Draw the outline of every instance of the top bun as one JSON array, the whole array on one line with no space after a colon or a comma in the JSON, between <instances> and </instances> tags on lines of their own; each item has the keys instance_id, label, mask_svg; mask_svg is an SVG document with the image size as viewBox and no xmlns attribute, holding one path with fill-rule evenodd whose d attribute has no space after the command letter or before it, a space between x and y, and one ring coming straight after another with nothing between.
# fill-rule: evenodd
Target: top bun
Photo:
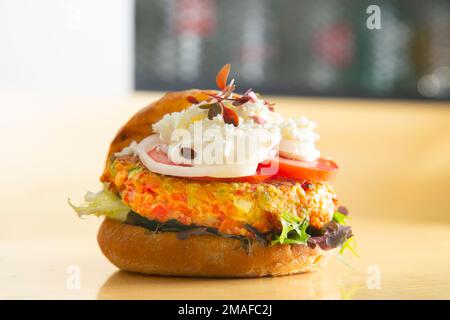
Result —
<instances>
[{"instance_id":1,"label":"top bun","mask_svg":"<svg viewBox=\"0 0 450 320\"><path fill-rule=\"evenodd\" d=\"M162 98L150 104L135 114L119 131L112 142L108 153L107 162L113 154L120 151L134 140L139 142L146 137L152 134L152 125L161 119L166 114L180 111L187 108L192 104L186 99L190 96L195 97L199 102L210 98L209 94L217 93L215 92L217 91L192 89L190 90L166 93Z\"/></svg>"}]
</instances>

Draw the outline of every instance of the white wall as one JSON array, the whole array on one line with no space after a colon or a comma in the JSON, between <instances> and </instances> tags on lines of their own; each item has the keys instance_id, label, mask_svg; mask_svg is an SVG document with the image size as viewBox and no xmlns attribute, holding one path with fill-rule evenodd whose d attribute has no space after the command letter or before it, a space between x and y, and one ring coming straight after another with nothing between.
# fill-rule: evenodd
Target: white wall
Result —
<instances>
[{"instance_id":1,"label":"white wall","mask_svg":"<svg viewBox=\"0 0 450 320\"><path fill-rule=\"evenodd\" d=\"M133 0L0 0L0 91L37 92L47 94L89 96L119 96L128 94L133 88Z\"/></svg>"}]
</instances>

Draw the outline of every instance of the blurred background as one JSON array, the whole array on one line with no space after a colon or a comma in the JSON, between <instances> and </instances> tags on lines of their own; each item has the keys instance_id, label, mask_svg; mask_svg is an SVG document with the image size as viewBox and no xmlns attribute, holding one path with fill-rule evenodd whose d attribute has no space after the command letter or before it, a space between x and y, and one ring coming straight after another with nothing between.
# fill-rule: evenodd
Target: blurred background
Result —
<instances>
[{"instance_id":1,"label":"blurred background","mask_svg":"<svg viewBox=\"0 0 450 320\"><path fill-rule=\"evenodd\" d=\"M450 9L448 1L334 1L318 0L308 1L288 0L284 1L266 0L229 1L197 0L146 1L138 0L136 4L135 57L135 88L140 89L178 89L194 84L198 87L206 87L212 83L217 66L230 62L234 66L239 83L243 88L254 87L267 94L407 98L449 98L450 90ZM366 27L366 8L376 3L382 10L382 30L371 30Z\"/></svg>"},{"instance_id":2,"label":"blurred background","mask_svg":"<svg viewBox=\"0 0 450 320\"><path fill-rule=\"evenodd\" d=\"M98 225L97 219L81 222L66 204L69 196L78 204L86 190L99 190L99 180L109 143L120 126L136 111L162 95L164 91L191 88L215 88L214 78L221 65L230 62L240 91L252 88L276 102L280 111L289 116L306 115L318 123L319 145L323 155L334 157L342 169L334 184L343 201L358 218L377 219L450 221L450 42L450 0L335 1L313 0L152 0L46 0L0 0L0 133L3 138L0 165L4 170L0 181L2 201L2 228L0 237L32 235L73 234L93 235ZM372 5L379 7L380 29L373 28L373 13ZM17 220L26 217L28 222L18 226Z\"/></svg>"},{"instance_id":3,"label":"blurred background","mask_svg":"<svg viewBox=\"0 0 450 320\"><path fill-rule=\"evenodd\" d=\"M170 90L191 87L211 87L217 68L228 62L232 64L239 85L243 88L252 87L267 94L357 97L446 99L450 98L450 2L446 0L421 1L417 0L367 1L287 0L282 2L273 0L135 0L97 0L52 0L38 3L31 0L0 0L0 89L43 91L62 94L97 95L123 95L135 90ZM381 29L369 29L366 22L371 14L366 10L371 4L380 7Z\"/></svg>"}]
</instances>

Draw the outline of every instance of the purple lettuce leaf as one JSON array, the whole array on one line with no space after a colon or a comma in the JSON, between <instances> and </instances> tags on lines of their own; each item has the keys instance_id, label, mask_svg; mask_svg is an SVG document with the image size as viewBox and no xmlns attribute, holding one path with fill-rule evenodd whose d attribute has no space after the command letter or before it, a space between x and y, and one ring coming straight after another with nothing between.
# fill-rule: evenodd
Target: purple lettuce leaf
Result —
<instances>
[{"instance_id":1,"label":"purple lettuce leaf","mask_svg":"<svg viewBox=\"0 0 450 320\"><path fill-rule=\"evenodd\" d=\"M353 236L353 234L350 226L345 226L338 223L334 221L332 221L324 225L321 236L310 237L308 240L308 245L313 248L319 246L323 250L330 250L342 246L347 240Z\"/></svg>"}]
</instances>

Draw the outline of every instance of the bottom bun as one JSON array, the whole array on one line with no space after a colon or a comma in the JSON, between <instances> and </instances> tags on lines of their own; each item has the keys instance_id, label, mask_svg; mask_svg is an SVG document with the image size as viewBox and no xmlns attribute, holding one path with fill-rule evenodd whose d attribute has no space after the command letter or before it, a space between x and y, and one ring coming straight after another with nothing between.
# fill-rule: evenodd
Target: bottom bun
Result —
<instances>
[{"instance_id":1,"label":"bottom bun","mask_svg":"<svg viewBox=\"0 0 450 320\"><path fill-rule=\"evenodd\" d=\"M123 223L106 218L99 229L98 242L103 253L114 265L123 270L154 275L185 276L214 277L254 277L286 275L314 271L326 263L336 250L325 251L317 247L313 249L302 245L284 245L266 246L256 241L252 241L247 249L243 247L240 240L211 235L194 235L184 240L177 239L176 232L153 232L144 228Z\"/></svg>"}]
</instances>

